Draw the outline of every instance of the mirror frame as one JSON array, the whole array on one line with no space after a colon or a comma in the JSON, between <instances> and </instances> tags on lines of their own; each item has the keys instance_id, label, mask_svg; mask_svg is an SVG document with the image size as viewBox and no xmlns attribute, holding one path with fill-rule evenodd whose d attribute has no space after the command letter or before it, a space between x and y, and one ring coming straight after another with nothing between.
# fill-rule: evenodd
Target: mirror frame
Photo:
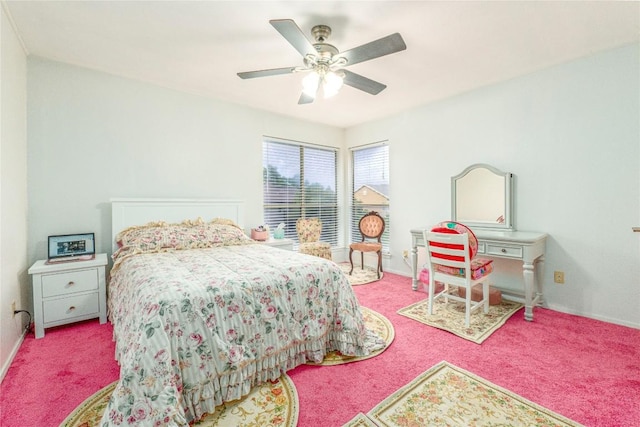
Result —
<instances>
[{"instance_id":1,"label":"mirror frame","mask_svg":"<svg viewBox=\"0 0 640 427\"><path fill-rule=\"evenodd\" d=\"M468 167L459 174L451 177L451 216L453 221L460 222L472 228L508 231L515 231L514 188L514 177L512 173L502 171L494 167L487 164L478 163ZM458 218L456 214L457 202L457 196L456 189L457 181L461 179L475 169L486 169L499 176L504 178L504 201L505 199L504 213L505 223L492 223L484 221L476 221L469 219Z\"/></svg>"}]
</instances>

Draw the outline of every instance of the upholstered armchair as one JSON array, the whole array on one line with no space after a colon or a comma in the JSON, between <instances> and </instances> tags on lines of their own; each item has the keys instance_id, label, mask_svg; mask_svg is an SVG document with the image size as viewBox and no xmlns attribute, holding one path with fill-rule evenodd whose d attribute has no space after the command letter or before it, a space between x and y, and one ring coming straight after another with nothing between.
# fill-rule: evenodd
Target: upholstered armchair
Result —
<instances>
[{"instance_id":1,"label":"upholstered armchair","mask_svg":"<svg viewBox=\"0 0 640 427\"><path fill-rule=\"evenodd\" d=\"M320 239L322 228L322 223L319 218L299 218L296 223L296 227L299 243L299 252L327 259L332 260L332 255L330 243L320 241Z\"/></svg>"}]
</instances>

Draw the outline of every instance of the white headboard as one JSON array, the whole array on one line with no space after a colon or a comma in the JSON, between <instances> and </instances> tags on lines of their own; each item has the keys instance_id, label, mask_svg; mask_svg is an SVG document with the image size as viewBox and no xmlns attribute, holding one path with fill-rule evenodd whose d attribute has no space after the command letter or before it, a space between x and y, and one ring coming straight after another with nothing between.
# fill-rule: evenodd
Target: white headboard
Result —
<instances>
[{"instance_id":1,"label":"white headboard","mask_svg":"<svg viewBox=\"0 0 640 427\"><path fill-rule=\"evenodd\" d=\"M112 235L111 239L114 251L116 250L115 237L121 230L134 225L143 225L153 221L165 221L171 223L177 223L187 219L195 219L200 217L206 221L216 218L226 218L232 220L242 227L244 219L244 201L240 200L218 199L155 199L113 198L111 202L112 208Z\"/></svg>"}]
</instances>

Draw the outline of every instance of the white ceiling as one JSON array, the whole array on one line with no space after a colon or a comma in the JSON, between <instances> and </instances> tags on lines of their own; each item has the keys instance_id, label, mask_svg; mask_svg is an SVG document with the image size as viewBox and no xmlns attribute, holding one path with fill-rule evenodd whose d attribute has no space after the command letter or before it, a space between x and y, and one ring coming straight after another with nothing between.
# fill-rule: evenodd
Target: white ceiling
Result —
<instances>
[{"instance_id":1,"label":"white ceiling","mask_svg":"<svg viewBox=\"0 0 640 427\"><path fill-rule=\"evenodd\" d=\"M90 68L183 91L338 127L347 127L401 112L405 110L600 51L640 40L640 2L635 1L221 1L1 1L29 54ZM336 97L299 106L302 73L243 80L236 76L237 72L302 65L301 55L268 23L269 19L293 19L311 40L310 27L319 24L329 25L334 32L328 41L342 51L397 32L405 39L407 50L351 66L350 70L387 85L386 89L376 96L345 86Z\"/></svg>"}]
</instances>

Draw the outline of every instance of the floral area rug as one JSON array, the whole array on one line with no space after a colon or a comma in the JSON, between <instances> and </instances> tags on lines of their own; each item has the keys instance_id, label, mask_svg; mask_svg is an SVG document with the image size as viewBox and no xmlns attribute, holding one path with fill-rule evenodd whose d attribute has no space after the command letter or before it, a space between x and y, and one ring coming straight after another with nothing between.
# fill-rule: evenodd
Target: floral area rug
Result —
<instances>
[{"instance_id":1,"label":"floral area rug","mask_svg":"<svg viewBox=\"0 0 640 427\"><path fill-rule=\"evenodd\" d=\"M428 315L428 300L424 300L398 310L398 314L408 317L421 323L447 331L475 343L480 344L499 328L517 311L524 305L503 299L501 304L490 306L489 313L485 314L480 307L470 315L470 326L466 327L464 323L465 304L450 300L448 304L441 298L434 301L433 315Z\"/></svg>"},{"instance_id":2,"label":"floral area rug","mask_svg":"<svg viewBox=\"0 0 640 427\"><path fill-rule=\"evenodd\" d=\"M467 371L443 361L428 370L381 402L365 415L360 413L344 427L431 426L554 426L560 427L579 426L581 425L532 402L518 395L485 380Z\"/></svg>"},{"instance_id":3,"label":"floral area rug","mask_svg":"<svg viewBox=\"0 0 640 427\"><path fill-rule=\"evenodd\" d=\"M352 286L365 284L373 282L380 280L384 276L382 272L380 274L380 279L378 277L375 269L366 266L362 270L357 263L354 263L353 273L349 276L349 272L351 269L350 263L340 263L339 265L341 269L346 275L349 281Z\"/></svg>"},{"instance_id":4,"label":"floral area rug","mask_svg":"<svg viewBox=\"0 0 640 427\"><path fill-rule=\"evenodd\" d=\"M332 351L327 353L322 363L308 363L309 365L320 366L328 366L360 361L374 357L380 354L387 349L392 342L395 336L395 331L390 321L385 317L379 313L365 307L361 307L362 312L366 327L373 332L384 341L385 345L380 350L375 350L370 354L366 356L345 356L337 351Z\"/></svg>"},{"instance_id":5,"label":"floral area rug","mask_svg":"<svg viewBox=\"0 0 640 427\"><path fill-rule=\"evenodd\" d=\"M293 427L297 425L299 408L297 392L292 380L284 373L277 381L264 383L253 388L249 394L240 400L226 403L217 407L215 413L209 415L193 425L200 427L255 426L270 425L282 427ZM87 399L64 420L60 427L91 427L98 426L109 399L115 387L116 381L95 393Z\"/></svg>"}]
</instances>

